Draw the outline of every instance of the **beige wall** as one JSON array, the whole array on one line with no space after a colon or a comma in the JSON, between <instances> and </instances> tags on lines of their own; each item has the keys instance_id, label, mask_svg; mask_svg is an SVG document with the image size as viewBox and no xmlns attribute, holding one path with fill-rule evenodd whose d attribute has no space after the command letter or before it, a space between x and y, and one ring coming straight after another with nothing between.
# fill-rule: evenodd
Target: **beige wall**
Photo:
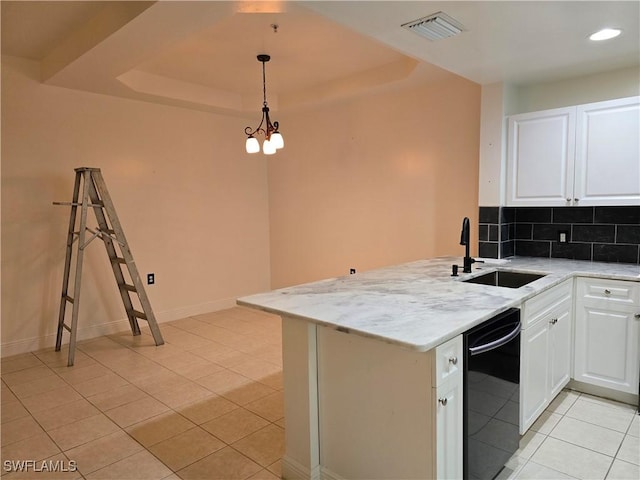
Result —
<instances>
[{"instance_id":1,"label":"beige wall","mask_svg":"<svg viewBox=\"0 0 640 480\"><path fill-rule=\"evenodd\" d=\"M464 248L458 245L462 217L470 216L472 225L477 225L478 154L480 87L453 75L445 82L402 91L382 93L309 111L274 115L281 123L286 143L285 150L272 158L243 153L245 120L43 85L37 81L37 63L6 57L2 66L2 356L54 345L69 210L65 207L53 207L51 201L70 201L75 166L101 167L141 274L155 272L157 284L146 288L160 322L232 306L237 296L348 273L348 268L366 269L445 254L461 256ZM97 240L86 250L79 337L86 338L129 328L103 247Z\"/></svg>"},{"instance_id":2,"label":"beige wall","mask_svg":"<svg viewBox=\"0 0 640 480\"><path fill-rule=\"evenodd\" d=\"M156 285L146 288L154 309L161 321L232 306L237 296L269 289L268 197L266 163L262 156L248 156L243 150L245 120L43 85L34 80L38 71L36 63L3 57L2 74L2 212L2 356L54 345L69 212L68 207L54 207L51 202L71 200L75 166L92 166L101 168L141 274L156 273ZM128 328L119 295L101 242L97 240L86 250L79 336L88 337Z\"/></svg>"},{"instance_id":3,"label":"beige wall","mask_svg":"<svg viewBox=\"0 0 640 480\"><path fill-rule=\"evenodd\" d=\"M477 225L478 161L480 111L480 86L452 75L448 80L414 89L375 95L302 113L277 116L286 142L285 151L269 159L269 188L272 288L348 274L350 266L361 270L446 254L462 256L464 251L459 244L462 217L470 216L471 226ZM477 233L473 227L472 251L477 243Z\"/></svg>"}]
</instances>

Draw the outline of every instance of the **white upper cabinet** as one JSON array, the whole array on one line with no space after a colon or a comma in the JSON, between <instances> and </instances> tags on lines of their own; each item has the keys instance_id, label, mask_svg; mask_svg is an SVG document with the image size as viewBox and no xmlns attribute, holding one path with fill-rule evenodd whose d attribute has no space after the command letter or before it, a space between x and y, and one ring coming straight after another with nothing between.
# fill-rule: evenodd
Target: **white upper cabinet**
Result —
<instances>
[{"instance_id":1,"label":"white upper cabinet","mask_svg":"<svg viewBox=\"0 0 640 480\"><path fill-rule=\"evenodd\" d=\"M640 96L563 108L516 115L509 117L507 172L507 190L506 205L513 206L626 205L640 205Z\"/></svg>"},{"instance_id":2,"label":"white upper cabinet","mask_svg":"<svg viewBox=\"0 0 640 480\"><path fill-rule=\"evenodd\" d=\"M594 103L577 107L577 123L575 197L579 199L579 205L628 205L640 203L640 103L637 97L624 99Z\"/></svg>"},{"instance_id":3,"label":"white upper cabinet","mask_svg":"<svg viewBox=\"0 0 640 480\"><path fill-rule=\"evenodd\" d=\"M571 197L573 189L575 146L575 108L571 107L517 115L509 117L507 185L507 205L565 205L567 198Z\"/></svg>"}]
</instances>

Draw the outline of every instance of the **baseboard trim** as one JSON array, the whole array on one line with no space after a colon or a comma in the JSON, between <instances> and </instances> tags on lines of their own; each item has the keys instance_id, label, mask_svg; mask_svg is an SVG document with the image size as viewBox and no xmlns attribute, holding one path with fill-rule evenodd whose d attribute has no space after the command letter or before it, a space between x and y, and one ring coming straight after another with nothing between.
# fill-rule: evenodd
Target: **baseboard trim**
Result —
<instances>
[{"instance_id":1,"label":"baseboard trim","mask_svg":"<svg viewBox=\"0 0 640 480\"><path fill-rule=\"evenodd\" d=\"M2 343L1 348L1 356L2 358L14 355L36 351L55 346L57 333L51 333L42 336ZM116 321L94 325L87 327L78 327L77 334L77 341L89 339L105 335L114 334L130 328L127 319L121 319ZM63 344L67 344L70 336L66 333L63 337Z\"/></svg>"},{"instance_id":2,"label":"baseboard trim","mask_svg":"<svg viewBox=\"0 0 640 480\"><path fill-rule=\"evenodd\" d=\"M157 323L163 323L191 316L222 310L236 306L236 298L229 298L215 301L158 312L155 312ZM51 333L41 336L5 342L0 345L0 358L41 350L55 346L57 333ZM130 328L128 320L125 318L86 327L78 326L77 341L84 340L117 333ZM64 337L64 343L68 343L69 337L67 333ZM141 321L139 325L144 326L147 322ZM55 318L51 321L55 326ZM78 319L80 324L82 320Z\"/></svg>"},{"instance_id":3,"label":"baseboard trim","mask_svg":"<svg viewBox=\"0 0 640 480\"><path fill-rule=\"evenodd\" d=\"M285 480L321 480L321 469L319 465L315 467L311 470L285 454L282 458L281 462L282 466L282 478Z\"/></svg>"},{"instance_id":4,"label":"baseboard trim","mask_svg":"<svg viewBox=\"0 0 640 480\"><path fill-rule=\"evenodd\" d=\"M342 477L334 472L324 467L321 467L321 476L322 480L346 480Z\"/></svg>"},{"instance_id":5,"label":"baseboard trim","mask_svg":"<svg viewBox=\"0 0 640 480\"><path fill-rule=\"evenodd\" d=\"M226 298L228 299L223 299L174 309L156 313L156 320L160 323L176 320L191 316L222 310L236 306L236 298Z\"/></svg>"},{"instance_id":6,"label":"baseboard trim","mask_svg":"<svg viewBox=\"0 0 640 480\"><path fill-rule=\"evenodd\" d=\"M572 389L584 393L617 401L635 406L638 405L639 396L636 394L619 391L604 387L598 386L575 380L571 380L565 388Z\"/></svg>"}]
</instances>

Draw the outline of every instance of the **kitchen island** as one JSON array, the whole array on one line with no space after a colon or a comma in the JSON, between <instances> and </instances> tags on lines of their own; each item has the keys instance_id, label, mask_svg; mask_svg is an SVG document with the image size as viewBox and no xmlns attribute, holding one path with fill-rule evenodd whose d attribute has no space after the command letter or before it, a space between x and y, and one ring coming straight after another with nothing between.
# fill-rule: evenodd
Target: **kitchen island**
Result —
<instances>
[{"instance_id":1,"label":"kitchen island","mask_svg":"<svg viewBox=\"0 0 640 480\"><path fill-rule=\"evenodd\" d=\"M462 333L503 311L514 307L576 275L601 278L640 281L640 267L632 265L526 258L517 258L503 264L475 264L474 273L451 277L451 265L461 261L456 257L446 257L399 265L240 298L237 303L279 314L283 320L283 360L285 401L286 451L283 461L283 477L288 478L432 478L438 476L443 463L460 458L459 436L453 436L446 452L440 448L452 431L438 431L437 399L443 386L437 347L453 345ZM465 283L461 280L489 271L495 267L547 274L528 285L515 289ZM457 430L459 426L449 425L446 430ZM450 355L445 347L442 354Z\"/></svg>"}]
</instances>

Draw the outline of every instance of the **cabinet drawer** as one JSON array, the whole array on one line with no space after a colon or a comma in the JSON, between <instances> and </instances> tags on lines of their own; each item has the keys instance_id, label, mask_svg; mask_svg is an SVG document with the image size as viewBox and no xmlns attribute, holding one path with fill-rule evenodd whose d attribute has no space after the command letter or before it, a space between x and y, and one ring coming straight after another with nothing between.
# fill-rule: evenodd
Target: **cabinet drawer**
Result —
<instances>
[{"instance_id":1,"label":"cabinet drawer","mask_svg":"<svg viewBox=\"0 0 640 480\"><path fill-rule=\"evenodd\" d=\"M577 297L586 305L603 305L603 303L610 305L617 305L640 306L640 283L636 282L591 278L584 278L578 278Z\"/></svg>"},{"instance_id":2,"label":"cabinet drawer","mask_svg":"<svg viewBox=\"0 0 640 480\"><path fill-rule=\"evenodd\" d=\"M435 348L436 350L436 367L435 386L439 386L446 380L453 377L457 374L461 374L463 361L463 349L462 334Z\"/></svg>"},{"instance_id":3,"label":"cabinet drawer","mask_svg":"<svg viewBox=\"0 0 640 480\"><path fill-rule=\"evenodd\" d=\"M572 298L572 291L573 279L568 279L560 284L528 300L524 303L522 324L523 328L530 326L542 317L546 315L560 303Z\"/></svg>"}]
</instances>

